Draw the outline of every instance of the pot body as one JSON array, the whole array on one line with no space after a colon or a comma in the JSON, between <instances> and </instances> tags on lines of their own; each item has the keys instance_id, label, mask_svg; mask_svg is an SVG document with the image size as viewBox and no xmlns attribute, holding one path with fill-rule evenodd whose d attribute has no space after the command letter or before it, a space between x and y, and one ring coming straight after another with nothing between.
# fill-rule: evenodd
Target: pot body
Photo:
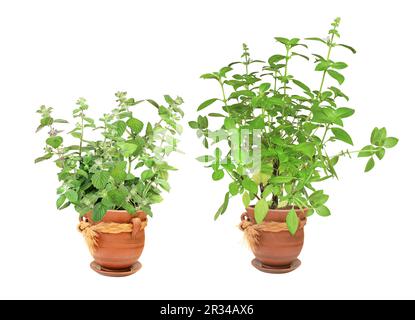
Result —
<instances>
[{"instance_id":1,"label":"pot body","mask_svg":"<svg viewBox=\"0 0 415 320\"><path fill-rule=\"evenodd\" d=\"M264 265L274 268L284 268L291 265L298 257L302 249L304 241L304 228L300 228L293 236L287 231L275 232L261 231L258 245L252 249L256 259ZM270 209L264 221L284 222L285 224L287 214L289 213L290 209ZM251 223L256 224L253 207L248 207L246 210L245 219L248 219ZM306 208L302 210L296 208L295 210L300 220L305 220L306 218L307 209Z\"/></svg>"},{"instance_id":2,"label":"pot body","mask_svg":"<svg viewBox=\"0 0 415 320\"><path fill-rule=\"evenodd\" d=\"M98 232L98 243L96 249L93 254L93 258L97 264L104 268L113 270L130 268L135 263L136 263L141 255L144 248L145 238L144 228L143 230L138 232L137 236L133 238L131 232L125 232L116 234L104 233ZM111 223L131 223L132 218L139 217L143 221L147 220L147 216L144 212L140 211L133 215L123 210L108 210L102 221L98 222L93 221L91 212L85 215L84 219L87 219L88 222L94 225L102 222Z\"/></svg>"}]
</instances>

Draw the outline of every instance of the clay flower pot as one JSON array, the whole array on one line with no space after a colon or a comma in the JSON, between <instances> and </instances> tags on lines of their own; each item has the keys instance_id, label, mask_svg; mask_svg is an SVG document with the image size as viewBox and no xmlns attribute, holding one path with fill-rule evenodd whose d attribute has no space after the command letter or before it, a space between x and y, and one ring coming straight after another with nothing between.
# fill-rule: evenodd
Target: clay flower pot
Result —
<instances>
[{"instance_id":1,"label":"clay flower pot","mask_svg":"<svg viewBox=\"0 0 415 320\"><path fill-rule=\"evenodd\" d=\"M97 228L95 232L96 237L96 241L92 250L89 244L90 250L94 260L91 264L91 268L98 273L109 276L126 276L136 272L142 267L138 260L141 255L144 248L145 237L144 228L147 222L147 217L145 213L140 211L133 215L123 210L108 210L102 221L97 222L93 221L91 212L86 214L82 220L93 228L100 224L101 228L105 224L112 226L116 230L100 232ZM118 232L121 225L132 230L129 232Z\"/></svg>"},{"instance_id":2,"label":"clay flower pot","mask_svg":"<svg viewBox=\"0 0 415 320\"><path fill-rule=\"evenodd\" d=\"M251 244L251 248L256 258L252 262L253 266L262 271L272 273L284 273L292 271L299 267L301 263L298 257L302 249L304 240L304 231L303 227L306 221L307 208L303 210L297 209L295 211L300 220L300 226L294 236L287 230L277 232L263 231L258 231L258 241L256 245ZM274 209L269 211L263 223L274 222L285 223L287 215L291 209ZM248 207L241 217L241 221L247 221L254 225L256 224L253 207Z\"/></svg>"}]
</instances>

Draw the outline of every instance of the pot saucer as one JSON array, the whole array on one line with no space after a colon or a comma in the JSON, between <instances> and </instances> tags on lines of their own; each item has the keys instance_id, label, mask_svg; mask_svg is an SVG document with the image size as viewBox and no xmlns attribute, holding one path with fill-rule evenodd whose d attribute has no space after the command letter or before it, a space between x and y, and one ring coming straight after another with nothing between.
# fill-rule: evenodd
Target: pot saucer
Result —
<instances>
[{"instance_id":1,"label":"pot saucer","mask_svg":"<svg viewBox=\"0 0 415 320\"><path fill-rule=\"evenodd\" d=\"M105 276L114 277L122 277L131 275L137 272L142 266L140 262L138 262L138 261L128 268L115 270L116 269L108 269L103 267L99 265L94 261L92 261L90 265L91 269L100 274Z\"/></svg>"},{"instance_id":2,"label":"pot saucer","mask_svg":"<svg viewBox=\"0 0 415 320\"><path fill-rule=\"evenodd\" d=\"M291 264L291 265L284 267L273 267L262 264L259 260L255 259L253 259L251 263L257 269L263 272L276 274L280 274L287 273L293 271L299 267L301 265L301 261L298 259L294 260Z\"/></svg>"}]
</instances>

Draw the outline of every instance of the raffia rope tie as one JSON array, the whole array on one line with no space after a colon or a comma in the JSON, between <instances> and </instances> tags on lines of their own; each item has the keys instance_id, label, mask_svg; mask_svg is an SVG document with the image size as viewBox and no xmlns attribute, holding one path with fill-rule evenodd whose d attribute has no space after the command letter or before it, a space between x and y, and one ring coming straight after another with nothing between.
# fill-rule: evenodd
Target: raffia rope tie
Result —
<instances>
[{"instance_id":1,"label":"raffia rope tie","mask_svg":"<svg viewBox=\"0 0 415 320\"><path fill-rule=\"evenodd\" d=\"M83 234L84 238L91 253L94 253L98 244L99 233L104 233L115 234L127 232L127 233L131 233L132 239L136 239L139 232L143 230L147 225L147 220L141 221L141 219L137 217L131 220L131 223L110 223L102 222L95 225L85 221L80 221L78 228L79 232Z\"/></svg>"},{"instance_id":2,"label":"raffia rope tie","mask_svg":"<svg viewBox=\"0 0 415 320\"><path fill-rule=\"evenodd\" d=\"M249 245L253 249L258 246L260 240L260 236L261 232L277 232L288 231L287 223L283 222L279 222L269 221L263 222L259 224L254 224L247 220L242 220L239 225L239 229L244 232L245 239L246 239ZM298 230L302 229L306 223L306 219L300 221L299 225Z\"/></svg>"}]
</instances>

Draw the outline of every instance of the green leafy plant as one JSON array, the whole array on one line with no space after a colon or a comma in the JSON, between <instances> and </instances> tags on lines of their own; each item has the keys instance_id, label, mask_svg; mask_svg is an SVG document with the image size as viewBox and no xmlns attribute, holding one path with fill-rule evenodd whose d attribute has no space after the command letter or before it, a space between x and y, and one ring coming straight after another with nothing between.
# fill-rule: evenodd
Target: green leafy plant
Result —
<instances>
[{"instance_id":1,"label":"green leafy plant","mask_svg":"<svg viewBox=\"0 0 415 320\"><path fill-rule=\"evenodd\" d=\"M151 205L162 201L162 190L169 191L168 176L169 170L176 170L165 161L165 157L176 150L177 140L176 135L182 133L182 128L178 122L184 115L179 106L184 102L180 97L173 99L169 95L164 96L167 106L160 105L151 99L138 101L128 97L126 92L118 92L116 95L118 106L109 113L103 115L97 123L87 115L88 103L83 97L77 101L73 114L76 124L63 138L63 132L55 126L68 124L67 120L52 118L52 108L43 106L37 111L42 116L37 131L48 127L48 137L45 142L44 155L36 159L36 163L45 160L53 160L59 169L58 178L61 184L57 190L58 198L55 205L61 210L72 204L81 216L92 210L94 221L100 221L108 209L125 209L131 214L141 209L148 215L152 216ZM145 124L144 120L135 117L131 109L140 109L145 101L158 112L158 121L153 123L149 121ZM97 139L89 139L86 134L95 135Z\"/></svg>"},{"instance_id":2,"label":"green leafy plant","mask_svg":"<svg viewBox=\"0 0 415 320\"><path fill-rule=\"evenodd\" d=\"M189 122L189 126L195 130L207 149L213 149L213 153L197 158L213 169L212 180L221 180L226 174L232 179L222 204L216 214L215 219L225 212L231 197L241 195L245 208L255 199L255 217L257 222L262 222L270 208L292 208L286 222L291 233L295 233L298 226L298 218L293 208L309 208L308 216L316 212L321 216L329 216L330 212L326 205L329 196L316 186L318 182L338 177L335 167L341 157L356 154L360 157L368 157L365 172L370 171L374 167L376 158L380 160L384 157L386 148L394 147L399 142L397 138L387 136L386 128L374 128L370 140L370 144L358 150L345 149L330 156L330 145L346 144L353 145L353 141L349 133L343 128L345 120L353 115L356 110L343 106L350 98L338 88L346 80L341 71L349 66L344 62L336 61L334 55L336 50L344 49L357 53L351 46L337 42L340 37L338 30L340 19L336 18L331 25L327 38L309 38L305 40L317 42L325 49L323 54L313 54L315 73L320 75L319 86L315 89L301 81L290 73L290 66L298 59L310 60L307 54L308 46L296 38L275 37L276 42L283 48L282 53L273 55L266 62L252 59L247 45L243 44L243 52L241 61L231 63L217 72L203 74L200 78L215 80L219 85L221 94L220 98L212 98L201 103L197 110L203 112L211 110L207 115L199 115L197 119ZM241 72L235 72L234 67L242 66ZM249 132L244 142L244 133Z\"/></svg>"}]
</instances>

